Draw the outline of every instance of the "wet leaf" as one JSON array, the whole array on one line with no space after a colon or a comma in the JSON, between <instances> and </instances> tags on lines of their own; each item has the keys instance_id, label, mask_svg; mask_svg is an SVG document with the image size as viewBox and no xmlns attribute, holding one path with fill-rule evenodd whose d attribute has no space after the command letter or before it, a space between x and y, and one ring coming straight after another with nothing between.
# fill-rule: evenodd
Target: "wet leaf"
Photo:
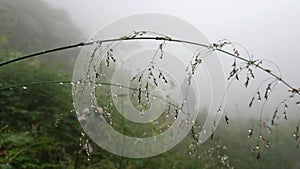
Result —
<instances>
[{"instance_id":1,"label":"wet leaf","mask_svg":"<svg viewBox=\"0 0 300 169\"><path fill-rule=\"evenodd\" d=\"M283 112L284 119L287 120L287 113L285 112Z\"/></svg>"},{"instance_id":2,"label":"wet leaf","mask_svg":"<svg viewBox=\"0 0 300 169\"><path fill-rule=\"evenodd\" d=\"M227 115L225 115L225 120L228 125L229 123L229 119Z\"/></svg>"},{"instance_id":3,"label":"wet leaf","mask_svg":"<svg viewBox=\"0 0 300 169\"><path fill-rule=\"evenodd\" d=\"M235 48L233 48L233 51L236 56L239 56L240 55L238 50Z\"/></svg>"},{"instance_id":4,"label":"wet leaf","mask_svg":"<svg viewBox=\"0 0 300 169\"><path fill-rule=\"evenodd\" d=\"M245 84L244 84L246 88L247 88L249 84L250 78L247 76Z\"/></svg>"},{"instance_id":5,"label":"wet leaf","mask_svg":"<svg viewBox=\"0 0 300 169\"><path fill-rule=\"evenodd\" d=\"M271 70L267 69L264 69L266 72L271 73Z\"/></svg>"},{"instance_id":6,"label":"wet leaf","mask_svg":"<svg viewBox=\"0 0 300 169\"><path fill-rule=\"evenodd\" d=\"M136 76L135 76L130 80L132 81L136 79Z\"/></svg>"},{"instance_id":7,"label":"wet leaf","mask_svg":"<svg viewBox=\"0 0 300 169\"><path fill-rule=\"evenodd\" d=\"M236 68L236 59L235 59L232 65L232 67Z\"/></svg>"},{"instance_id":8,"label":"wet leaf","mask_svg":"<svg viewBox=\"0 0 300 169\"><path fill-rule=\"evenodd\" d=\"M271 91L271 87L272 83L270 83L266 86L268 87L266 88L264 97L267 101L270 91Z\"/></svg>"},{"instance_id":9,"label":"wet leaf","mask_svg":"<svg viewBox=\"0 0 300 169\"><path fill-rule=\"evenodd\" d=\"M261 100L261 96L259 90L257 93L258 97L257 101L260 102Z\"/></svg>"},{"instance_id":10,"label":"wet leaf","mask_svg":"<svg viewBox=\"0 0 300 169\"><path fill-rule=\"evenodd\" d=\"M213 131L210 137L210 141L213 141L214 139L214 133Z\"/></svg>"},{"instance_id":11,"label":"wet leaf","mask_svg":"<svg viewBox=\"0 0 300 169\"><path fill-rule=\"evenodd\" d=\"M260 161L261 157L260 152L258 152L256 158L258 162Z\"/></svg>"},{"instance_id":12,"label":"wet leaf","mask_svg":"<svg viewBox=\"0 0 300 169\"><path fill-rule=\"evenodd\" d=\"M253 102L255 98L256 97L253 97L250 102L249 104L249 108L252 107Z\"/></svg>"},{"instance_id":13,"label":"wet leaf","mask_svg":"<svg viewBox=\"0 0 300 169\"><path fill-rule=\"evenodd\" d=\"M248 137L249 139L252 138L253 133L253 129L249 129L248 132Z\"/></svg>"}]
</instances>

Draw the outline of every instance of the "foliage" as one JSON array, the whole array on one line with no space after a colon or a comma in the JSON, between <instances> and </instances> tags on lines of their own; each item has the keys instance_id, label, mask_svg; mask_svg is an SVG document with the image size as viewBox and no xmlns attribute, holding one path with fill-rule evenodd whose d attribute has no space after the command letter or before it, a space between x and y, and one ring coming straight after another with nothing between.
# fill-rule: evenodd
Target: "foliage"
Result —
<instances>
[{"instance_id":1,"label":"foliage","mask_svg":"<svg viewBox=\"0 0 300 169\"><path fill-rule=\"evenodd\" d=\"M74 25L68 16L67 12L63 10L50 7L46 2L38 0L23 1L21 0L2 0L0 3L0 48L1 60L8 59L2 57L9 55L12 57L17 57L20 53L25 54L40 50L52 48L68 43L72 43L76 42L80 39L81 33ZM48 55L51 57L45 57L41 59L35 59L46 63L50 66L61 64L56 68L64 71L72 69L72 65L74 65L77 52L78 51L75 50L62 53L57 53L54 55Z\"/></svg>"}]
</instances>

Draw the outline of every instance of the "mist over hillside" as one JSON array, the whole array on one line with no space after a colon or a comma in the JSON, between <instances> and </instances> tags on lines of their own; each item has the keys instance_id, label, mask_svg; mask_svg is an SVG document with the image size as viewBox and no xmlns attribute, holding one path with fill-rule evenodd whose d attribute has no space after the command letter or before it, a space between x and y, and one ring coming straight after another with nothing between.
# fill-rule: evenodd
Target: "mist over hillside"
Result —
<instances>
[{"instance_id":1,"label":"mist over hillside","mask_svg":"<svg viewBox=\"0 0 300 169\"><path fill-rule=\"evenodd\" d=\"M26 54L42 50L49 49L74 43L78 43L82 38L82 34L73 23L65 10L54 8L44 1L40 0L32 0L28 1L16 0L0 0L0 40L1 52L7 52L11 51L19 53L18 55ZM64 51L50 54L51 57L42 56L43 60L51 65L58 64L72 68L79 51L77 50L73 50L71 51Z\"/></svg>"}]
</instances>

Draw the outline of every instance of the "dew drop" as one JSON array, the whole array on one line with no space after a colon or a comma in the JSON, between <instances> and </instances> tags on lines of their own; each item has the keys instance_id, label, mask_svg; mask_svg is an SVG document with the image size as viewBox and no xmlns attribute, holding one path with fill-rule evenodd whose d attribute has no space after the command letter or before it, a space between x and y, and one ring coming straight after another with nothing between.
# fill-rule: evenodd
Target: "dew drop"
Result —
<instances>
[{"instance_id":1,"label":"dew drop","mask_svg":"<svg viewBox=\"0 0 300 169\"><path fill-rule=\"evenodd\" d=\"M143 116L144 116L145 113L143 109L141 112L140 110L140 115Z\"/></svg>"},{"instance_id":2,"label":"dew drop","mask_svg":"<svg viewBox=\"0 0 300 169\"><path fill-rule=\"evenodd\" d=\"M267 132L270 133L272 132L270 128L268 128Z\"/></svg>"},{"instance_id":3,"label":"dew drop","mask_svg":"<svg viewBox=\"0 0 300 169\"><path fill-rule=\"evenodd\" d=\"M249 129L248 132L248 138L251 138L253 133L253 129Z\"/></svg>"},{"instance_id":4,"label":"dew drop","mask_svg":"<svg viewBox=\"0 0 300 169\"><path fill-rule=\"evenodd\" d=\"M142 138L137 138L135 142L133 143L136 144L139 142L142 142L143 141Z\"/></svg>"},{"instance_id":5,"label":"dew drop","mask_svg":"<svg viewBox=\"0 0 300 169\"><path fill-rule=\"evenodd\" d=\"M22 86L23 90L27 90L28 89L27 86L23 86L23 88Z\"/></svg>"},{"instance_id":6,"label":"dew drop","mask_svg":"<svg viewBox=\"0 0 300 169\"><path fill-rule=\"evenodd\" d=\"M63 82L59 82L59 85L63 85L64 83Z\"/></svg>"}]
</instances>

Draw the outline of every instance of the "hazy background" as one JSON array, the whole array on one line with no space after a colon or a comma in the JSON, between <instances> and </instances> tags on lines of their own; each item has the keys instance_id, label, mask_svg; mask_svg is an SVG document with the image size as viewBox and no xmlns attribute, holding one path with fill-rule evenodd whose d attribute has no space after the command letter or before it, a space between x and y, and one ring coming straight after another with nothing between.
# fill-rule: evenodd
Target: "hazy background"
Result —
<instances>
[{"instance_id":1,"label":"hazy background","mask_svg":"<svg viewBox=\"0 0 300 169\"><path fill-rule=\"evenodd\" d=\"M160 13L172 15L188 21L199 29L211 42L226 38L232 41L242 43L256 58L263 58L272 60L281 67L284 77L294 85L300 85L300 79L296 77L298 64L300 60L298 55L298 43L300 39L300 22L299 18L300 12L300 2L295 0L280 1L278 0L273 1L269 0L261 1L257 0L239 1L235 0L221 1L216 0L208 1L201 1L195 0L183 1L177 0L173 1L159 0L144 1L132 0L123 1L113 0L107 1L99 0L79 1L65 0L47 0L56 7L63 8L69 13L75 23L84 33L88 37L105 25L117 19L135 14L148 12L155 13Z\"/></svg>"},{"instance_id":2,"label":"hazy background","mask_svg":"<svg viewBox=\"0 0 300 169\"><path fill-rule=\"evenodd\" d=\"M93 149L91 162L90 157L86 152L89 138L82 134L83 130L78 121L72 102L70 82L47 84L31 86L26 84L33 82L52 81L62 82L71 80L74 64L78 55L80 48L62 51L1 67L0 72L0 87L5 87L13 85L22 85L10 90L1 90L0 95L0 167L30 168L38 168L42 165L46 168L88 168L124 168L122 164L128 168L202 168L223 166L219 152L223 155L230 157L230 163L237 168L300 168L299 155L300 151L296 147L300 140L296 141L293 135L299 122L299 106L292 106L288 111L288 121L283 122L282 108L279 112L275 122L275 127L271 127L272 132L268 134L268 128L262 127L263 136L271 140L271 149L265 148L265 143L261 142L261 163L256 162L257 152L249 151L256 147L260 129L259 116L261 103L255 103L252 109L247 108L251 98L254 94L259 81L270 76L255 70L256 81L252 81L246 90L243 86L245 78L241 76L241 82L233 85L228 91L227 105L228 125L223 117L214 136L214 142L209 141L196 148L195 153L190 154L194 148L190 146L194 141L192 131L187 138L171 151L156 157L145 159L126 159L112 154L91 142L90 143ZM67 45L86 40L99 29L109 23L123 17L146 12L169 14L183 19L194 25L213 42L225 38L242 44L257 58L272 60L280 66L284 78L294 86L300 86L298 62L299 16L299 2L295 1L225 1L148 1L94 1L47 0L56 10L41 0L0 0L0 56L1 61L34 52L59 46ZM275 108L278 104L287 94L287 88L281 86L271 95L264 114L269 123ZM230 71L233 58L220 54L219 56L224 66L226 77ZM142 128L129 128L128 133L137 136L145 132ZM125 129L119 118L113 123L117 129ZM248 129L253 129L253 138L248 139ZM102 105L107 105L107 99L98 98ZM209 153L211 149L218 150L212 157ZM199 160L194 155L205 153ZM71 22L66 12L71 16ZM264 86L260 92L264 93ZM300 101L299 97L293 101Z\"/></svg>"},{"instance_id":3,"label":"hazy background","mask_svg":"<svg viewBox=\"0 0 300 169\"><path fill-rule=\"evenodd\" d=\"M212 42L222 39L229 39L230 41L237 42L245 46L253 57L259 59L265 59L274 61L281 69L283 77L294 86L300 86L299 70L298 65L300 61L298 51L298 42L300 39L300 22L299 18L300 12L300 2L295 0L283 1L273 1L269 0L263 1L256 0L240 1L233 0L225 1L198 1L194 0L184 1L161 1L157 0L147 1L130 0L126 1L116 1L118 0L104 1L93 0L87 1L57 0L48 0L49 3L58 8L64 8L70 15L75 25L77 25L83 33L83 39L87 39L99 29L104 26L120 18L140 13L159 13L172 15L183 19L192 24L196 27ZM241 111L248 115L252 110L246 109L256 87L253 85L250 92L242 88L241 84L233 86L233 91L229 90L228 105L230 111ZM221 54L220 58L224 65L225 75L227 75L231 69L232 58ZM274 102L270 101L272 107L285 96L277 97L276 96L286 91L286 88L282 88L276 93ZM262 79L269 76L261 76Z\"/></svg>"},{"instance_id":4,"label":"hazy background","mask_svg":"<svg viewBox=\"0 0 300 169\"><path fill-rule=\"evenodd\" d=\"M56 0L45 0L58 11L51 19L47 19L39 5L31 6L23 1L10 0L11 3L21 7L14 13L27 14L31 16L31 20L26 19L27 15L23 15L25 24L32 26L36 25L36 32L43 30L56 37L53 41L54 46L49 44L47 47L36 49L41 50L47 48L51 48L87 40L98 30L110 23L123 17L141 13L160 13L172 15L187 21L200 30L212 43L222 39L229 39L230 41L237 42L245 46L252 55L257 59L266 59L275 62L281 69L283 78L293 86L300 86L300 81L298 74L298 66L299 60L298 51L298 43L300 36L300 23L298 16L300 13L300 2L296 1L245 1L241 2L232 0L226 1L171 1L145 1L141 2L136 0L120 1L98 1L94 0L86 1ZM245 89L243 85L245 77L241 77L241 82L233 85L228 91L227 107L229 112L239 113L238 117L242 115L254 115L251 112L259 112L259 105L252 109L247 108L252 96L261 80L265 79L270 76L256 70L255 75L258 80L251 82L249 88ZM272 94L267 111L273 112L275 107L287 96L287 88L281 86ZM61 63L71 62L67 65L73 65L79 52L74 50L71 58L66 56L61 52L62 56L55 54L52 58L48 57L49 61L56 63L55 58L59 58ZM233 58L220 54L220 58L223 64L225 76L227 77L230 71ZM22 34L17 41L26 43L31 38L26 38L27 34ZM73 38L68 41L62 40L63 34ZM294 105L289 112L298 112L298 108ZM21 6L27 6L27 8L34 8L37 10L23 10ZM71 18L72 22L64 21L67 17L66 12ZM40 18L38 23L30 21L35 17ZM72 25L78 26L79 31L73 30ZM47 26L44 22L54 24L53 26ZM24 51L24 53L30 53L37 50ZM72 68L70 68L69 74L72 75ZM256 118L258 114L254 114Z\"/></svg>"}]
</instances>

